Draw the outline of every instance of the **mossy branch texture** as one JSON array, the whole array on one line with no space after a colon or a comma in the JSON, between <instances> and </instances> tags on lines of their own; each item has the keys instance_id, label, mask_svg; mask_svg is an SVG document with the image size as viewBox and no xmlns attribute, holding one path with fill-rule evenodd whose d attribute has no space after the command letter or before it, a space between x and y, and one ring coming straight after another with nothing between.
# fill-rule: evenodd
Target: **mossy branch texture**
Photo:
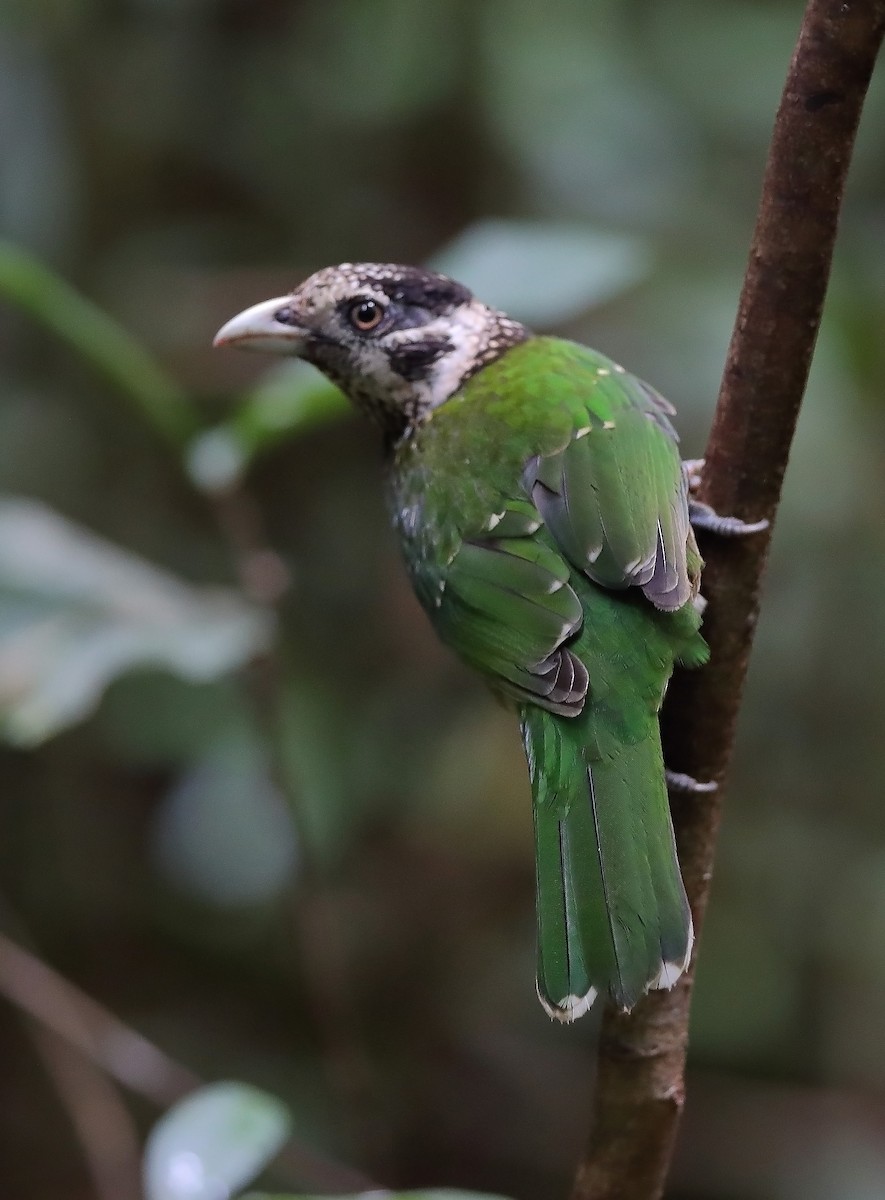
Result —
<instances>
[{"instance_id":1,"label":"mossy branch texture","mask_svg":"<svg viewBox=\"0 0 885 1200\"><path fill-rule=\"evenodd\" d=\"M885 30L885 0L809 0L776 119L747 270L707 450L701 498L723 514L773 521L819 326L846 179L861 110ZM717 794L675 798L673 808L680 858L697 930L702 924L708 896L726 775L758 608L760 585L772 531L737 540L705 538L703 592L709 602L704 630L713 651L709 668L674 679L664 714L665 753L669 767L721 785ZM684 1072L692 981L688 972L672 992L652 993L630 1015L609 1010L603 1018L593 1125L586 1154L578 1170L571 1200L655 1200L663 1194L684 1100Z\"/></svg>"}]
</instances>

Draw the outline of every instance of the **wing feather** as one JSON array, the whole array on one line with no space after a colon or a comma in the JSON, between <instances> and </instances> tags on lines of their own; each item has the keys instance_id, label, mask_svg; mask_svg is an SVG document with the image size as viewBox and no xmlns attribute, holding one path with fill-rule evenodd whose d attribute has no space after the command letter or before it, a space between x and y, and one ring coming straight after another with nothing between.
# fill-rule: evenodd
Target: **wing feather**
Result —
<instances>
[{"instance_id":1,"label":"wing feather","mask_svg":"<svg viewBox=\"0 0 885 1200\"><path fill-rule=\"evenodd\" d=\"M683 606L697 588L697 569L689 570L690 550L697 552L688 518L687 491L675 433L669 419L673 408L654 391L628 374L607 372L586 394L584 406L574 413L575 436L563 447L529 460L524 477L527 492L566 558L599 585L615 589L638 586L659 609L674 610Z\"/></svg>"},{"instance_id":2,"label":"wing feather","mask_svg":"<svg viewBox=\"0 0 885 1200\"><path fill-rule=\"evenodd\" d=\"M565 644L583 624L583 610L578 596L569 584L571 570L561 555L533 534L542 523L535 509L519 500L512 512L508 506L493 532L532 528L532 533L519 536L476 538L463 542L447 568L444 597L436 613L436 622L443 639L479 670L496 678L499 688L523 700L530 698L552 711L572 716L581 710L588 691L587 669Z\"/></svg>"}]
</instances>

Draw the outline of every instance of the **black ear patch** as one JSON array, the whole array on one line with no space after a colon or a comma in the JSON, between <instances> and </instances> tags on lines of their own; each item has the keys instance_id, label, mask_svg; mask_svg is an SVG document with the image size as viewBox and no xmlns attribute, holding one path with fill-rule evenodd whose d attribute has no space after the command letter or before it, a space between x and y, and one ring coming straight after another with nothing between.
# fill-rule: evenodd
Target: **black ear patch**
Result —
<instances>
[{"instance_id":1,"label":"black ear patch","mask_svg":"<svg viewBox=\"0 0 885 1200\"><path fill-rule=\"evenodd\" d=\"M417 383L426 379L432 367L440 358L454 349L451 342L445 337L406 343L388 351L391 370L408 382Z\"/></svg>"},{"instance_id":2,"label":"black ear patch","mask_svg":"<svg viewBox=\"0 0 885 1200\"><path fill-rule=\"evenodd\" d=\"M469 289L454 280L416 268L403 268L402 273L393 278L373 281L388 297L393 302L408 307L418 307L440 313L470 302L473 297Z\"/></svg>"}]
</instances>

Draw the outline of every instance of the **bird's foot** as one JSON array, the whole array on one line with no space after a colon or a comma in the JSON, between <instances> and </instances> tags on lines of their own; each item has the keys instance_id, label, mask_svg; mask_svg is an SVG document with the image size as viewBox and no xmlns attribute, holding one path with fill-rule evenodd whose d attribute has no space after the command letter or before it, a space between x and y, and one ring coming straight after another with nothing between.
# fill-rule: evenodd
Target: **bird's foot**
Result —
<instances>
[{"instance_id":1,"label":"bird's foot","mask_svg":"<svg viewBox=\"0 0 885 1200\"><path fill-rule=\"evenodd\" d=\"M721 536L732 537L744 536L760 532L768 528L769 522L766 518L756 522L746 522L739 518L731 516L720 516L713 508L697 499L696 495L701 485L705 460L701 459L683 460L683 468L687 482L689 494L688 507L691 524L695 527Z\"/></svg>"},{"instance_id":2,"label":"bird's foot","mask_svg":"<svg viewBox=\"0 0 885 1200\"><path fill-rule=\"evenodd\" d=\"M688 794L709 794L718 790L718 784L714 781L699 781L686 773L670 771L668 768L665 772L667 786L670 791Z\"/></svg>"},{"instance_id":3,"label":"bird's foot","mask_svg":"<svg viewBox=\"0 0 885 1200\"><path fill-rule=\"evenodd\" d=\"M687 482L690 496L694 497L698 490L702 481L705 459L700 458L696 459L688 459L682 461L682 466Z\"/></svg>"},{"instance_id":4,"label":"bird's foot","mask_svg":"<svg viewBox=\"0 0 885 1200\"><path fill-rule=\"evenodd\" d=\"M708 505L693 499L689 499L688 507L690 523L697 529L701 529L724 537L739 537L761 532L768 528L769 522L766 518L756 522L746 522L739 518L731 516L722 516Z\"/></svg>"}]
</instances>

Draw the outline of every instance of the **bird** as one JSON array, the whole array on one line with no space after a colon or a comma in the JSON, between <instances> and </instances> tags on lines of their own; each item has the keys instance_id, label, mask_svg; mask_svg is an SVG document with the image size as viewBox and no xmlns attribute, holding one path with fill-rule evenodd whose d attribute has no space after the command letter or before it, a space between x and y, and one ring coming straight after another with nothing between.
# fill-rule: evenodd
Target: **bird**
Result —
<instances>
[{"instance_id":1,"label":"bird","mask_svg":"<svg viewBox=\"0 0 885 1200\"><path fill-rule=\"evenodd\" d=\"M694 927L677 857L658 716L674 666L700 667L710 653L701 634L700 556L691 520L695 511L672 420L675 410L656 390L601 353L564 338L535 334L449 277L419 267L384 263L344 263L316 271L290 294L254 304L222 326L213 344L299 357L318 368L381 430L388 506L414 591L442 641L482 676L518 717L531 782L535 851L538 997L548 1016L566 1024L584 1015L600 994L626 1012L650 990L672 988L690 963ZM707 512L700 517L721 532L738 532L739 521Z\"/></svg>"}]
</instances>

